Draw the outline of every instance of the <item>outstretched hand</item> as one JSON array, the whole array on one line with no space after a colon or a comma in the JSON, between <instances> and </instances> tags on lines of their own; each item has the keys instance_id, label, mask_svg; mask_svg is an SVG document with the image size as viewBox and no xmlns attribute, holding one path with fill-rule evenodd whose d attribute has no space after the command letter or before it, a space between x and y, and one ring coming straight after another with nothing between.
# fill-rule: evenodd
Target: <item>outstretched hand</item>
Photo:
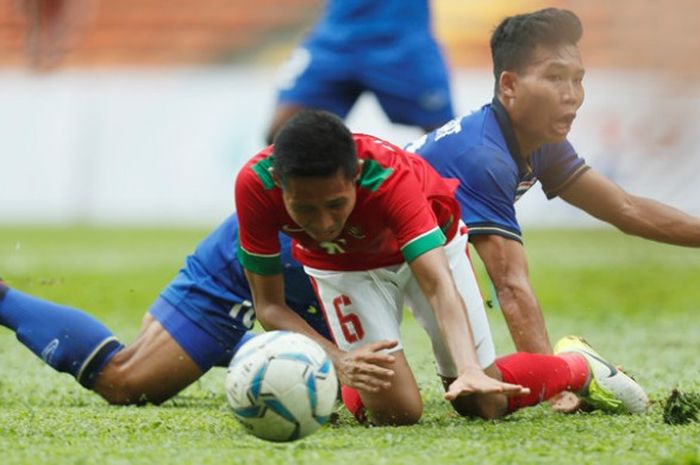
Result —
<instances>
[{"instance_id":1,"label":"outstretched hand","mask_svg":"<svg viewBox=\"0 0 700 465\"><path fill-rule=\"evenodd\" d=\"M574 393L567 391L563 391L548 400L551 405L553 410L562 413L574 413L580 410L583 405L583 401Z\"/></svg>"},{"instance_id":2,"label":"outstretched hand","mask_svg":"<svg viewBox=\"0 0 700 465\"><path fill-rule=\"evenodd\" d=\"M519 385L506 383L490 377L484 373L482 369L475 369L464 373L454 380L450 385L444 396L445 400L452 401L459 396L474 394L483 394L500 393L509 396L513 396L526 395L530 393L530 389Z\"/></svg>"},{"instance_id":3,"label":"outstretched hand","mask_svg":"<svg viewBox=\"0 0 700 465\"><path fill-rule=\"evenodd\" d=\"M391 387L391 381L395 372L385 366L394 363L395 357L382 351L398 346L398 341L380 341L371 343L349 352L344 353L334 361L335 369L341 384L363 391L372 392L377 392Z\"/></svg>"}]
</instances>

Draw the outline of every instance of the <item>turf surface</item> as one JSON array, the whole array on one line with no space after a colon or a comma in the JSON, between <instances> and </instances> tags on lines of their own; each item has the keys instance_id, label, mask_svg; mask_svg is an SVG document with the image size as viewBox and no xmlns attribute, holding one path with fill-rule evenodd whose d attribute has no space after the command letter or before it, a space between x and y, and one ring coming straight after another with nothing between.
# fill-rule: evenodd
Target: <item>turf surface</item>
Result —
<instances>
[{"instance_id":1,"label":"turf surface","mask_svg":"<svg viewBox=\"0 0 700 465\"><path fill-rule=\"evenodd\" d=\"M442 399L426 339L410 317L403 324L404 343L426 402L425 415L418 426L395 428L367 428L356 424L342 410L337 425L325 427L307 439L291 444L268 444L245 434L228 412L222 390L224 369L215 369L171 401L159 407L112 407L79 386L69 375L55 373L16 341L12 333L0 327L0 464L103 464L333 464L550 463L700 464L700 424L668 425L662 422L662 403L674 387L693 392L700 392L700 251L651 243L606 231L537 231L525 236L533 283L543 306L552 340L572 332L586 337L597 350L625 368L646 388L653 402L650 413L640 416L615 416L598 413L563 415L552 412L547 405L526 409L502 421L466 420L455 415ZM0 228L0 275L20 290L87 310L109 325L124 342L135 336L142 314L206 231L78 228L56 229ZM489 311L498 353L512 352L512 345L498 310Z\"/></svg>"}]
</instances>

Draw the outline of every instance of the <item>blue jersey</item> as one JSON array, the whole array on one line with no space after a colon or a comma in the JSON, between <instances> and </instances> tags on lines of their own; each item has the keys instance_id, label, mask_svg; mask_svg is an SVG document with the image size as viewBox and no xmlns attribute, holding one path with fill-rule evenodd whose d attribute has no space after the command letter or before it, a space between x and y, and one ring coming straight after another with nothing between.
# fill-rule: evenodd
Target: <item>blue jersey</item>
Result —
<instances>
[{"instance_id":1,"label":"blue jersey","mask_svg":"<svg viewBox=\"0 0 700 465\"><path fill-rule=\"evenodd\" d=\"M326 8L309 37L312 41L317 39L343 47L354 48L367 46L366 42L382 42L383 49L387 40L398 45L402 45L402 40L396 40L398 36L414 36L422 34L430 34L430 14L428 0L328 0ZM370 54L373 50L364 50Z\"/></svg>"},{"instance_id":2,"label":"blue jersey","mask_svg":"<svg viewBox=\"0 0 700 465\"><path fill-rule=\"evenodd\" d=\"M238 246L238 221L236 215L231 215L215 230L200 243L193 254L188 256L184 266L173 280L161 293L161 297L191 320L218 339L225 340L236 340L240 332L252 328L254 321L251 292L241 265L236 257ZM318 332L329 339L329 332L309 280L301 265L291 257L290 238L280 234L281 252L285 285L285 295L287 304Z\"/></svg>"},{"instance_id":3,"label":"blue jersey","mask_svg":"<svg viewBox=\"0 0 700 465\"><path fill-rule=\"evenodd\" d=\"M514 203L539 180L546 195L550 200L588 169L583 159L579 157L568 141L543 145L533 152L527 160L521 155L507 112L496 98L492 103L469 115L455 119L438 129L407 146L407 150L416 152L423 157L444 177L455 178L461 182L456 195L461 207L462 218L469 228L470 235L497 234L521 242L521 230L516 218Z\"/></svg>"},{"instance_id":4,"label":"blue jersey","mask_svg":"<svg viewBox=\"0 0 700 465\"><path fill-rule=\"evenodd\" d=\"M332 112L344 118L363 92L373 92L382 109L392 122L416 126L427 129L438 127L454 117L450 93L447 67L438 44L432 34L428 0L329 0L326 9L304 42L293 53L280 72L278 103L321 109Z\"/></svg>"}]
</instances>

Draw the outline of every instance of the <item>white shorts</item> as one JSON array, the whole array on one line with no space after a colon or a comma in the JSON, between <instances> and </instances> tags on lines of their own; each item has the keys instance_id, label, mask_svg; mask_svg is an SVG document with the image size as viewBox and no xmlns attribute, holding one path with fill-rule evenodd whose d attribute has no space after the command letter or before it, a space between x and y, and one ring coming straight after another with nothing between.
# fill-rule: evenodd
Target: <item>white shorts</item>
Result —
<instances>
[{"instance_id":1,"label":"white shorts","mask_svg":"<svg viewBox=\"0 0 700 465\"><path fill-rule=\"evenodd\" d=\"M311 278L337 346L344 350L352 350L371 342L382 340L400 340L399 328L402 318L404 304L408 305L413 315L430 337L438 371L441 376L456 377L458 373L442 336L432 308L426 299L408 264L404 263L396 266L356 272L328 271L305 267L305 271ZM495 361L495 349L478 284L467 253L467 234L459 234L445 246L448 262L459 291L465 302L480 365L485 368Z\"/></svg>"}]
</instances>

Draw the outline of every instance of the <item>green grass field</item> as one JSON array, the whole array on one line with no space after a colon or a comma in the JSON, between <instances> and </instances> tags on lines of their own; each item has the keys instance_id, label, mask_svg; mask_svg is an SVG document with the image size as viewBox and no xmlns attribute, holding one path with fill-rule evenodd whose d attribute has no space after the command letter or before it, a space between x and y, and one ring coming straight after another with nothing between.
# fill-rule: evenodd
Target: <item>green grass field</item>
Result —
<instances>
[{"instance_id":1,"label":"green grass field","mask_svg":"<svg viewBox=\"0 0 700 465\"><path fill-rule=\"evenodd\" d=\"M672 427L662 422L662 403L673 387L700 392L700 251L650 243L606 231L535 231L525 236L533 283L541 301L552 340L570 333L583 334L601 353L627 369L646 388L653 402L650 413L640 416L615 416L598 413L563 415L552 412L547 405L526 409L500 421L465 420L453 414L441 397L441 389L434 372L427 340L410 317L403 324L404 343L425 400L425 415L418 426L394 428L367 428L356 424L341 410L339 424L325 427L307 439L291 444L268 444L245 434L227 410L223 389L224 369L217 369L161 407L112 407L78 385L69 375L55 373L16 341L12 332L0 327L0 464L231 464L433 464L540 463L563 464L653 463L700 464L700 423ZM87 310L109 325L124 342L136 334L143 313L206 231L192 230L0 228L0 275L20 290ZM499 353L506 354L514 349L497 309L489 312Z\"/></svg>"}]
</instances>

